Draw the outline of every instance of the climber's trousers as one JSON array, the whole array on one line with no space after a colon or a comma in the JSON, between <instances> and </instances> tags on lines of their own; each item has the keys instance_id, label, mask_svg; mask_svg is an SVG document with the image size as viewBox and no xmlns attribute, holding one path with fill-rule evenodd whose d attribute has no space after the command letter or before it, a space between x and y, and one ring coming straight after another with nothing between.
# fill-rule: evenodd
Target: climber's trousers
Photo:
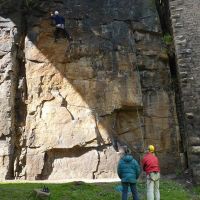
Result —
<instances>
[{"instance_id":1,"label":"climber's trousers","mask_svg":"<svg viewBox=\"0 0 200 200\"><path fill-rule=\"evenodd\" d=\"M158 173L151 172L153 173L151 173L148 175L147 176L147 200L160 200L159 184L160 173L156 172Z\"/></svg>"}]
</instances>

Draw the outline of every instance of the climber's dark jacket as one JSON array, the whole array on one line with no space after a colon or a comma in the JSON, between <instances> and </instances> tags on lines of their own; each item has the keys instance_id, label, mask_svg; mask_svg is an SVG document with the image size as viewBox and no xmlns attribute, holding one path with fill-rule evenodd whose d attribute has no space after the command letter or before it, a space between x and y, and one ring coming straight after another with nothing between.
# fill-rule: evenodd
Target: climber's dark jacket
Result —
<instances>
[{"instance_id":1,"label":"climber's dark jacket","mask_svg":"<svg viewBox=\"0 0 200 200\"><path fill-rule=\"evenodd\" d=\"M53 21L54 19L55 25L61 24L65 24L65 20L64 17L63 17L59 15L55 15L51 17L52 19Z\"/></svg>"}]
</instances>

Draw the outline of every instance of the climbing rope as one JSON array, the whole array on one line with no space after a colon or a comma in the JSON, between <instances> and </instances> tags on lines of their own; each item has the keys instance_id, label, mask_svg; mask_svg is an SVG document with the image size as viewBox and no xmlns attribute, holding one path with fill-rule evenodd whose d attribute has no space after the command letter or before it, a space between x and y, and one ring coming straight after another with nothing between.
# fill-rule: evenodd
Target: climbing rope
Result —
<instances>
[{"instance_id":1,"label":"climbing rope","mask_svg":"<svg viewBox=\"0 0 200 200\"><path fill-rule=\"evenodd\" d=\"M136 71L135 69L137 76L136 78L137 86L136 88L139 90L137 90L139 95L141 99L142 102L142 94L141 85L140 74L137 63L136 65L136 69L135 67ZM138 111L138 107L137 110L137 114L139 125L140 126L136 127L136 129L138 128L140 129L141 139L142 137L143 152L144 150L144 132L142 128L143 126L141 122L141 119ZM131 44L131 48L133 53L134 53L133 44ZM130 62L133 63L134 63L134 60L131 59Z\"/></svg>"},{"instance_id":2,"label":"climbing rope","mask_svg":"<svg viewBox=\"0 0 200 200\"><path fill-rule=\"evenodd\" d=\"M143 147L142 145L143 153L145 148L144 145L145 147L144 142L144 133L143 128L142 130L143 124L141 122L140 116L138 111L138 107L137 109L137 113L138 121L140 125L139 124L140 130L140 131L142 139L142 143Z\"/></svg>"}]
</instances>

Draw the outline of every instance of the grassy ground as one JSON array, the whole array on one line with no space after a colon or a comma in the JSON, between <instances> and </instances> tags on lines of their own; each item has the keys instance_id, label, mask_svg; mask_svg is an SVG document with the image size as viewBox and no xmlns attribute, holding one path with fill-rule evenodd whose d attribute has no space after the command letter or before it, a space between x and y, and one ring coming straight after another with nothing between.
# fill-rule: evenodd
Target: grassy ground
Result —
<instances>
[{"instance_id":1,"label":"grassy ground","mask_svg":"<svg viewBox=\"0 0 200 200\"><path fill-rule=\"evenodd\" d=\"M68 183L66 184L46 184L49 188L51 192L52 196L51 195L51 200L95 200L120 200L120 192L118 192L114 189L120 184L118 183L102 183L96 184L74 183ZM175 182L171 181L166 181L161 181L160 191L161 193L161 200L200 200L200 187L192 188L189 190L185 188L181 185ZM32 193L33 189L40 188L44 186L41 184L26 183L22 184L0 183L0 200L31 200L35 199ZM138 189L140 196L140 200L145 200L145 184L146 183L142 182L138 184Z\"/></svg>"}]
</instances>

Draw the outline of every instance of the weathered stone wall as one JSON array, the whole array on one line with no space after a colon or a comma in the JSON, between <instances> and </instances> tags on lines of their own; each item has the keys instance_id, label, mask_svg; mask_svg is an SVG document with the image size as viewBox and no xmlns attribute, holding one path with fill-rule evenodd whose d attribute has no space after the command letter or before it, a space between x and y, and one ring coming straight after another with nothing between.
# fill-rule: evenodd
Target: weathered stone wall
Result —
<instances>
[{"instance_id":1,"label":"weathered stone wall","mask_svg":"<svg viewBox=\"0 0 200 200\"><path fill-rule=\"evenodd\" d=\"M8 163L12 168L14 178L33 179L97 178L116 177L116 166L120 155L115 151L118 145L129 145L138 161L144 152L145 146L151 143L155 145L161 162L162 173L175 173L174 165L180 168L179 144L180 140L174 100L174 92L171 88L171 80L168 59L163 45L161 31L157 13L152 1L131 0L125 1L112 1L108 0L98 1L76 1L72 0L58 1L47 1L33 5L22 5L18 11L22 16L20 23L16 23L20 33L17 56L11 57L18 59L19 68L16 81L12 81L16 90L12 97L16 107L11 108L14 118L15 125L12 140L14 144L15 156L7 156L12 160ZM73 42L69 43L66 39L60 38L55 44L53 36L54 27L49 19L50 11L59 10L66 20L66 26L73 38ZM8 124L5 128L9 129L13 126ZM11 15L11 20L16 21L15 17ZM2 120L2 125L7 120ZM9 13L3 15L9 17ZM3 174L1 178L6 178ZM9 132L5 131L4 135Z\"/></svg>"},{"instance_id":2,"label":"weathered stone wall","mask_svg":"<svg viewBox=\"0 0 200 200\"><path fill-rule=\"evenodd\" d=\"M15 125L15 112L13 112L15 109L15 102L17 71L17 67L18 69L16 58L15 60L16 53L14 45L14 38L17 33L17 29L15 25L11 20L6 18L0 17L0 95L0 136L0 177L10 177L10 166L12 162L12 156L14 152L14 146L15 128L14 123Z\"/></svg>"},{"instance_id":3,"label":"weathered stone wall","mask_svg":"<svg viewBox=\"0 0 200 200\"><path fill-rule=\"evenodd\" d=\"M200 66L199 62L200 54L200 11L199 13L200 6L200 2L196 0L184 0L174 1L170 0L170 6L172 23L176 52L179 80L179 82L182 93L181 93L184 110L184 116L183 117L185 125L186 150L188 153L189 167L192 169L195 180L199 183L200 181L200 136L199 130L200 126L200 109L200 100L199 102L200 95L199 90L200 92Z\"/></svg>"}]
</instances>

